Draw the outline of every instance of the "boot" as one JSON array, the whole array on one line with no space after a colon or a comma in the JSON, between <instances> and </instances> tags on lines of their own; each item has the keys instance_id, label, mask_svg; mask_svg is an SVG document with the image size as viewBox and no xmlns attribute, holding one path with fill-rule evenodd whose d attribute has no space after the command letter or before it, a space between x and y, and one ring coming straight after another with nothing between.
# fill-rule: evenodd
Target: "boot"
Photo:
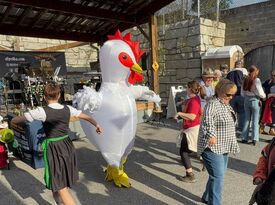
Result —
<instances>
[{"instance_id":1,"label":"boot","mask_svg":"<svg viewBox=\"0 0 275 205\"><path fill-rule=\"evenodd\" d=\"M187 183L192 183L196 182L195 176L193 172L186 172L186 176L182 177L179 177L179 180Z\"/></svg>"}]
</instances>

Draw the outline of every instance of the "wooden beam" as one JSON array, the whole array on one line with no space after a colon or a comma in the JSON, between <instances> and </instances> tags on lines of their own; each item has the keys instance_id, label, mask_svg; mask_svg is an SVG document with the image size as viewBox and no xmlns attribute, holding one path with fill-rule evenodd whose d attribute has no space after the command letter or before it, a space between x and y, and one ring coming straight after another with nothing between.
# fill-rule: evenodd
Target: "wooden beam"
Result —
<instances>
[{"instance_id":1,"label":"wooden beam","mask_svg":"<svg viewBox=\"0 0 275 205\"><path fill-rule=\"evenodd\" d=\"M153 15L150 20L150 29L151 47L151 60L152 64L156 62L158 63L158 52L157 54L158 49L158 45L157 30L157 17ZM153 89L155 92L155 93L159 94L160 89L159 86L159 80L158 69L156 70L151 67L152 75L152 81Z\"/></svg>"},{"instance_id":2,"label":"wooden beam","mask_svg":"<svg viewBox=\"0 0 275 205\"><path fill-rule=\"evenodd\" d=\"M15 27L12 25L0 24L0 33L4 35L26 36L31 37L36 37L54 39L70 40L88 42L97 42L101 41L101 36L100 36L93 34L88 34L76 32L69 32L71 33L65 32L61 32L63 31L58 32L54 30L45 30L38 28L34 28L30 29L29 27L21 26Z\"/></svg>"},{"instance_id":3,"label":"wooden beam","mask_svg":"<svg viewBox=\"0 0 275 205\"><path fill-rule=\"evenodd\" d=\"M39 49L35 49L32 51L55 51L67 49L76 47L86 45L90 43L86 42L71 42L73 43L68 43L55 46L45 48Z\"/></svg>"},{"instance_id":4,"label":"wooden beam","mask_svg":"<svg viewBox=\"0 0 275 205\"><path fill-rule=\"evenodd\" d=\"M44 9L44 10L40 12L38 11L36 12L38 12L30 26L32 28L34 28L36 24L37 23L38 23L42 16L46 13L47 13L48 10Z\"/></svg>"},{"instance_id":5,"label":"wooden beam","mask_svg":"<svg viewBox=\"0 0 275 205\"><path fill-rule=\"evenodd\" d=\"M18 25L20 25L28 15L31 11L32 10L29 6L28 8L26 8L19 18L19 20L17 24Z\"/></svg>"},{"instance_id":6,"label":"wooden beam","mask_svg":"<svg viewBox=\"0 0 275 205\"><path fill-rule=\"evenodd\" d=\"M5 12L3 18L1 19L1 23L3 23L9 15L10 11L13 9L14 5L12 4L9 6L8 7Z\"/></svg>"},{"instance_id":7,"label":"wooden beam","mask_svg":"<svg viewBox=\"0 0 275 205\"><path fill-rule=\"evenodd\" d=\"M140 25L137 25L137 27L142 34L143 34L145 38L149 41L151 40L147 33L144 31Z\"/></svg>"},{"instance_id":8,"label":"wooden beam","mask_svg":"<svg viewBox=\"0 0 275 205\"><path fill-rule=\"evenodd\" d=\"M53 23L55 23L57 18L59 14L53 14L53 15L45 27L45 30L50 29L50 27L51 27Z\"/></svg>"},{"instance_id":9,"label":"wooden beam","mask_svg":"<svg viewBox=\"0 0 275 205\"><path fill-rule=\"evenodd\" d=\"M13 3L14 4L33 7L39 8L46 9L62 13L66 13L71 14L93 18L95 17L101 19L107 19L110 21L118 21L122 22L135 23L136 19L135 17L130 16L126 14L116 12L109 10L84 6L81 5L68 2L52 0L1 0L1 2Z\"/></svg>"}]
</instances>

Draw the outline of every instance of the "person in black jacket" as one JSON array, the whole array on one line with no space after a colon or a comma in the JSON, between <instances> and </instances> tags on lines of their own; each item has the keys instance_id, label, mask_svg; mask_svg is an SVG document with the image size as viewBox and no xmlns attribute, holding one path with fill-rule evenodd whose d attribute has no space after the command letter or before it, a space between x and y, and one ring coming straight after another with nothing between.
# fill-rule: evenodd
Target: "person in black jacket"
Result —
<instances>
[{"instance_id":1,"label":"person in black jacket","mask_svg":"<svg viewBox=\"0 0 275 205\"><path fill-rule=\"evenodd\" d=\"M237 87L237 92L236 94L231 101L230 104L236 113L238 119L237 132L240 133L242 132L244 124L244 117L245 119L244 110L244 97L241 96L241 88L243 81L244 77L248 75L246 68L243 68L243 61L239 60L235 62L235 68L228 73L226 77L226 79L228 79L235 83Z\"/></svg>"}]
</instances>

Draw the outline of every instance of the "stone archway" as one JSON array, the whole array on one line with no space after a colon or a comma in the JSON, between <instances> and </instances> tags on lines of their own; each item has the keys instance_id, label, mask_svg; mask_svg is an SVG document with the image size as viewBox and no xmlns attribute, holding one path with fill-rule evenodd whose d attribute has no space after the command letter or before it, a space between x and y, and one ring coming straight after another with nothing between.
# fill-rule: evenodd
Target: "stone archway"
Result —
<instances>
[{"instance_id":1,"label":"stone archway","mask_svg":"<svg viewBox=\"0 0 275 205\"><path fill-rule=\"evenodd\" d=\"M260 78L262 82L263 82L271 77L270 74L273 69L275 69L275 44L273 45L268 45L256 48L250 51L244 56L244 60L245 66L248 70L249 69L251 65L256 65L260 70L259 78Z\"/></svg>"}]
</instances>

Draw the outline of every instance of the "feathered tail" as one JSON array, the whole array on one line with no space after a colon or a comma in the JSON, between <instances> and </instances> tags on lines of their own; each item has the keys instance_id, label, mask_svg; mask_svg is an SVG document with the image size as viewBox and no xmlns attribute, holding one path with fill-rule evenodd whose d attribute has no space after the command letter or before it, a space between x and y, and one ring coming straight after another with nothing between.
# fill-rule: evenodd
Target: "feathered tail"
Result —
<instances>
[{"instance_id":1,"label":"feathered tail","mask_svg":"<svg viewBox=\"0 0 275 205\"><path fill-rule=\"evenodd\" d=\"M78 91L74 96L73 99L73 106L81 110L93 112L99 109L101 105L102 101L102 95L100 92L96 92L96 90L92 88L85 86L83 86L83 89Z\"/></svg>"}]
</instances>

